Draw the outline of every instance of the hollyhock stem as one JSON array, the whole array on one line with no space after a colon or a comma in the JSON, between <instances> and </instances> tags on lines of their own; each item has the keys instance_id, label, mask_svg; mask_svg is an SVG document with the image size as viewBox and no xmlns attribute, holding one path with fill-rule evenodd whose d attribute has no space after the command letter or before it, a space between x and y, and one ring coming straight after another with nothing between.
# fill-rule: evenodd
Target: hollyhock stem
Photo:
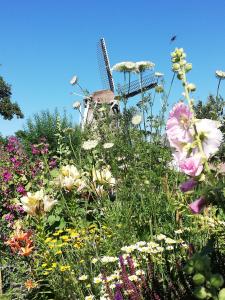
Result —
<instances>
[{"instance_id":1,"label":"hollyhock stem","mask_svg":"<svg viewBox=\"0 0 225 300\"><path fill-rule=\"evenodd\" d=\"M188 90L187 85L188 87L186 76L186 74L183 66L183 82L184 84L185 96L188 102L190 110L192 114L192 120L195 133L195 136L198 147L204 161L205 168L208 174L209 172L210 174L210 169L207 160L207 158L204 152L201 140L199 135L197 131L197 129L195 123L196 122L194 109L193 108L193 100L190 99L189 91Z\"/></svg>"}]
</instances>

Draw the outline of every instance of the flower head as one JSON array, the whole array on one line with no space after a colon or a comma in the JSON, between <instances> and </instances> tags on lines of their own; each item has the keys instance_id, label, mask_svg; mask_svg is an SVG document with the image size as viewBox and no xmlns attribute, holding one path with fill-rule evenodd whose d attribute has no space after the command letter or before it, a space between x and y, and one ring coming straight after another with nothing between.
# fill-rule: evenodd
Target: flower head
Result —
<instances>
[{"instance_id":1,"label":"flower head","mask_svg":"<svg viewBox=\"0 0 225 300\"><path fill-rule=\"evenodd\" d=\"M139 125L140 124L142 120L142 116L140 115L134 115L132 118L131 123L134 125Z\"/></svg>"},{"instance_id":2,"label":"flower head","mask_svg":"<svg viewBox=\"0 0 225 300\"><path fill-rule=\"evenodd\" d=\"M200 213L206 204L205 198L202 196L189 205L189 207L192 213L196 214Z\"/></svg>"},{"instance_id":3,"label":"flower head","mask_svg":"<svg viewBox=\"0 0 225 300\"><path fill-rule=\"evenodd\" d=\"M105 143L104 145L103 143L103 148L106 149L112 148L114 145L114 143Z\"/></svg>"},{"instance_id":4,"label":"flower head","mask_svg":"<svg viewBox=\"0 0 225 300\"><path fill-rule=\"evenodd\" d=\"M82 146L83 149L86 150L90 150L95 148L98 144L98 140L88 140L84 142Z\"/></svg>"},{"instance_id":5,"label":"flower head","mask_svg":"<svg viewBox=\"0 0 225 300\"><path fill-rule=\"evenodd\" d=\"M135 67L137 73L144 72L146 70L154 68L155 64L149 61L140 61L135 63L136 67L136 69Z\"/></svg>"},{"instance_id":6,"label":"flower head","mask_svg":"<svg viewBox=\"0 0 225 300\"><path fill-rule=\"evenodd\" d=\"M196 155L184 159L179 162L179 167L181 171L190 176L199 176L203 169L203 166L201 160L202 160L200 155Z\"/></svg>"},{"instance_id":7,"label":"flower head","mask_svg":"<svg viewBox=\"0 0 225 300\"><path fill-rule=\"evenodd\" d=\"M77 76L73 76L71 80L70 81L71 86L72 85L76 85L76 84L78 81L78 77Z\"/></svg>"},{"instance_id":8,"label":"flower head","mask_svg":"<svg viewBox=\"0 0 225 300\"><path fill-rule=\"evenodd\" d=\"M196 127L199 135L202 142L203 150L207 158L208 158L214 155L218 150L223 140L223 135L219 128L221 124L217 121L208 119L201 119L196 121Z\"/></svg>"},{"instance_id":9,"label":"flower head","mask_svg":"<svg viewBox=\"0 0 225 300\"><path fill-rule=\"evenodd\" d=\"M112 71L125 72L131 72L135 70L136 66L134 62L132 62L126 61L128 62L124 62L118 63L112 67Z\"/></svg>"},{"instance_id":10,"label":"flower head","mask_svg":"<svg viewBox=\"0 0 225 300\"><path fill-rule=\"evenodd\" d=\"M216 77L221 80L225 79L225 71L217 70L215 73Z\"/></svg>"},{"instance_id":11,"label":"flower head","mask_svg":"<svg viewBox=\"0 0 225 300\"><path fill-rule=\"evenodd\" d=\"M184 102L179 102L179 103L175 105L173 109L170 113L169 118L166 125L166 131L168 139L170 143L170 146L180 151L184 143L188 143L192 141L192 135L190 130L191 126L191 120L192 114L189 109L188 106L183 103Z\"/></svg>"},{"instance_id":12,"label":"flower head","mask_svg":"<svg viewBox=\"0 0 225 300\"><path fill-rule=\"evenodd\" d=\"M75 109L79 109L81 107L81 103L78 101L77 101L73 103L73 108Z\"/></svg>"}]
</instances>

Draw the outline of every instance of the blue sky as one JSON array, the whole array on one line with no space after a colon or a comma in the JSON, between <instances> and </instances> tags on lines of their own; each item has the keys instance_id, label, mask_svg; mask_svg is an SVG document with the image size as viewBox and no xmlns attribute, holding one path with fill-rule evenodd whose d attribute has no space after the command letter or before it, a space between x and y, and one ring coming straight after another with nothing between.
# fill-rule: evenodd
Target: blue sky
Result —
<instances>
[{"instance_id":1,"label":"blue sky","mask_svg":"<svg viewBox=\"0 0 225 300\"><path fill-rule=\"evenodd\" d=\"M181 1L176 0L164 1L141 0L137 1L129 0L115 0L111 1L95 0L57 0L0 0L0 27L1 31L0 56L0 73L12 86L13 100L18 102L26 118L37 112L47 109L54 110L55 106L61 110L65 107L77 122L79 117L71 108L72 103L79 98L69 95L73 90L69 83L70 79L74 74L78 75L81 85L92 91L102 88L96 57L96 45L99 38L104 37L107 44L111 65L121 61L129 60L133 61L150 60L156 64L155 70L164 73L166 82L170 82L172 75L170 68L170 52L176 47L183 47L188 55L188 61L193 62L193 70L189 75L189 80L197 85L196 99L205 100L209 93L215 93L217 82L214 75L216 69L225 70L225 0L204 1L198 0ZM21 128L26 121L15 119L11 121L0 120L0 131L4 135L9 135ZM170 105L179 100L182 89L178 81L173 85L173 91L170 98ZM177 40L174 44L170 44L170 37L177 34ZM224 96L225 88L225 83L222 83L220 92Z\"/></svg>"}]
</instances>

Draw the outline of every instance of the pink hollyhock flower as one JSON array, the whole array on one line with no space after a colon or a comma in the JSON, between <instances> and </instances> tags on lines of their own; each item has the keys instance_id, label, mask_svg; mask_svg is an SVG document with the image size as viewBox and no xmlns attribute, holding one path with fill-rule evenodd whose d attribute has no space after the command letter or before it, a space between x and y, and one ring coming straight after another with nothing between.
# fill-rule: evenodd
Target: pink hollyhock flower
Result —
<instances>
[{"instance_id":1,"label":"pink hollyhock flower","mask_svg":"<svg viewBox=\"0 0 225 300\"><path fill-rule=\"evenodd\" d=\"M200 136L202 142L203 148L203 150L207 158L208 158L213 155L217 152L223 140L223 136L222 132L218 129L220 125L221 124L217 121L208 119L201 119L196 121L196 128L198 133Z\"/></svg>"},{"instance_id":2,"label":"pink hollyhock flower","mask_svg":"<svg viewBox=\"0 0 225 300\"><path fill-rule=\"evenodd\" d=\"M197 181L196 181L192 178L190 179L189 180L185 182L180 185L180 190L183 192L191 191L192 190L196 187L197 183Z\"/></svg>"},{"instance_id":3,"label":"pink hollyhock flower","mask_svg":"<svg viewBox=\"0 0 225 300\"><path fill-rule=\"evenodd\" d=\"M201 163L201 157L196 155L197 156L192 156L187 158L180 161L179 164L180 171L190 176L199 176L203 169L203 165Z\"/></svg>"},{"instance_id":4,"label":"pink hollyhock flower","mask_svg":"<svg viewBox=\"0 0 225 300\"><path fill-rule=\"evenodd\" d=\"M201 212L205 206L206 204L205 198L202 195L201 197L194 201L193 203L189 204L189 207L192 213L197 214Z\"/></svg>"},{"instance_id":5,"label":"pink hollyhock flower","mask_svg":"<svg viewBox=\"0 0 225 300\"><path fill-rule=\"evenodd\" d=\"M177 150L181 150L184 143L188 143L192 142L192 134L190 130L191 124L191 118L192 114L189 109L187 105L186 106L183 102L179 102L179 103L175 105L173 109L170 113L169 118L166 125L166 131L168 139L170 143L170 146L176 148Z\"/></svg>"}]
</instances>

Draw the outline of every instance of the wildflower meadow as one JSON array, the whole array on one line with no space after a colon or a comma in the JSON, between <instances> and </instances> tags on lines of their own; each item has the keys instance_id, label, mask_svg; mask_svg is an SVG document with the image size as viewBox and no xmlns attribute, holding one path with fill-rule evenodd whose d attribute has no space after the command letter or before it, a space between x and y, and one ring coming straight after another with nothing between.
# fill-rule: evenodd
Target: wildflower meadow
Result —
<instances>
[{"instance_id":1,"label":"wildflower meadow","mask_svg":"<svg viewBox=\"0 0 225 300\"><path fill-rule=\"evenodd\" d=\"M140 93L138 100L134 105L128 105L125 93L120 89L112 106L105 103L88 107L92 113L92 122L87 117L85 123L74 125L65 114L42 112L29 120L25 129L0 140L0 214L0 299L77 300L117 300L204 299L225 300L225 214L224 101L220 91L225 75L225 71L215 71L218 84L215 95L210 95L205 103L195 100L196 85L191 82L192 66L183 48L176 48L171 54L171 68L173 75L170 88L166 88L164 74L157 71L155 63L148 61L117 63L112 68L112 73L118 73L131 91L130 77L134 75L139 83ZM170 90L176 80L184 90L180 99L175 99L173 107L169 106ZM144 89L144 77L149 71L157 81L151 90ZM72 107L82 116L81 103L76 101ZM79 81L76 75L70 82L75 89ZM153 111L156 103L160 103L160 109L157 114ZM87 102L89 94L83 89Z\"/></svg>"}]
</instances>

